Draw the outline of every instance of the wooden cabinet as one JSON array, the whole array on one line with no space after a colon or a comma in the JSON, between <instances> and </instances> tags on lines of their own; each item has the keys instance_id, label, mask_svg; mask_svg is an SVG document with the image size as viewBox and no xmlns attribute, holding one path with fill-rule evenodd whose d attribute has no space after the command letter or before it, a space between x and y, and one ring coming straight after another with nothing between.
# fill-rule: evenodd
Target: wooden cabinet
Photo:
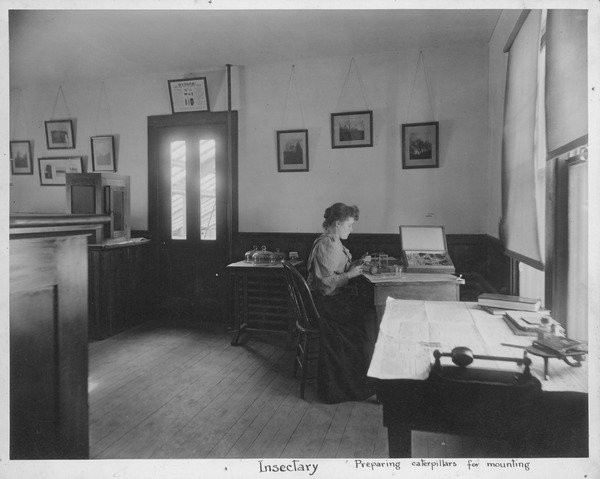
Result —
<instances>
[{"instance_id":1,"label":"wooden cabinet","mask_svg":"<svg viewBox=\"0 0 600 479\"><path fill-rule=\"evenodd\" d=\"M117 242L130 238L130 177L111 173L67 173L66 178L66 210L67 214L89 215L94 214L98 215L103 214L111 216L110 231L105 240L107 242Z\"/></svg>"},{"instance_id":2,"label":"wooden cabinet","mask_svg":"<svg viewBox=\"0 0 600 479\"><path fill-rule=\"evenodd\" d=\"M140 323L152 314L155 296L156 274L152 257L150 241L144 239L120 244L89 245L90 277L90 296L89 335L90 339L103 339Z\"/></svg>"},{"instance_id":3,"label":"wooden cabinet","mask_svg":"<svg viewBox=\"0 0 600 479\"><path fill-rule=\"evenodd\" d=\"M87 384L88 353L87 349L88 275L87 239L85 235L50 237L13 237L11 232L10 249L10 459L84 459L89 455Z\"/></svg>"},{"instance_id":4,"label":"wooden cabinet","mask_svg":"<svg viewBox=\"0 0 600 479\"><path fill-rule=\"evenodd\" d=\"M291 342L295 326L295 318L290 302L289 294L282 264L254 265L241 261L228 265L227 270L230 282L229 289L231 297L229 302L230 308L230 323L233 333L232 345L237 345L241 332L248 331L265 331L285 334Z\"/></svg>"}]
</instances>

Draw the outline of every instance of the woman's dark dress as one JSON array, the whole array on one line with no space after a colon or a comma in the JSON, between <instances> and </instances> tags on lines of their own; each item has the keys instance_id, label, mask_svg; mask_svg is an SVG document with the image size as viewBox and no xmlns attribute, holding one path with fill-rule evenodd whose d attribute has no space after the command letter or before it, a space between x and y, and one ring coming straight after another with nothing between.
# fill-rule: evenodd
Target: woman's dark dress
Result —
<instances>
[{"instance_id":1,"label":"woman's dark dress","mask_svg":"<svg viewBox=\"0 0 600 479\"><path fill-rule=\"evenodd\" d=\"M351 255L341 242L325 233L315 240L308 264L309 274L308 282L313 292L316 304L322 319L319 326L320 332L320 343L318 381L318 396L326 403L336 403L351 400L363 400L373 395L373 391L367 384L366 376L374 342L372 331L375 323L375 313L362 303L348 283L348 278L345 273L350 267Z\"/></svg>"}]
</instances>

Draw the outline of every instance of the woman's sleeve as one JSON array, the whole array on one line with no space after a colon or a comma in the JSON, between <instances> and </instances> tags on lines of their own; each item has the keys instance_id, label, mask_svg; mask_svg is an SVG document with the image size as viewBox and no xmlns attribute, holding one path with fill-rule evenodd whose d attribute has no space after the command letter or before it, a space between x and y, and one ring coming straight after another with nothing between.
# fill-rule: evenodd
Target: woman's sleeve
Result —
<instances>
[{"instance_id":1,"label":"woman's sleeve","mask_svg":"<svg viewBox=\"0 0 600 479\"><path fill-rule=\"evenodd\" d=\"M348 274L344 272L340 273L336 272L335 269L339 262L334 246L326 240L318 243L315 247L313 262L313 270L317 288L321 292L326 295L331 294L335 289L348 284L349 279Z\"/></svg>"}]
</instances>

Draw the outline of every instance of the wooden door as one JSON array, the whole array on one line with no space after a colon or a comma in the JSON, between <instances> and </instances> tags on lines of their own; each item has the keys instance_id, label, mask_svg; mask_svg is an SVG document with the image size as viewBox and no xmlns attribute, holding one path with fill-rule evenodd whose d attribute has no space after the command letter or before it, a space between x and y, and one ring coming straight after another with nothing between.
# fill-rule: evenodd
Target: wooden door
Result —
<instances>
[{"instance_id":1,"label":"wooden door","mask_svg":"<svg viewBox=\"0 0 600 479\"><path fill-rule=\"evenodd\" d=\"M192 317L195 321L223 323L221 299L223 294L221 274L229 260L230 240L232 227L231 214L228 210L232 195L231 189L233 170L228 161L228 123L225 116L219 113L203 113L183 116L154 117L149 133L153 136L150 145L151 170L154 174L154 183L149 185L156 195L150 210L154 220L151 224L152 234L157 240L157 258L159 270L161 303L170 316L184 314Z\"/></svg>"}]
</instances>

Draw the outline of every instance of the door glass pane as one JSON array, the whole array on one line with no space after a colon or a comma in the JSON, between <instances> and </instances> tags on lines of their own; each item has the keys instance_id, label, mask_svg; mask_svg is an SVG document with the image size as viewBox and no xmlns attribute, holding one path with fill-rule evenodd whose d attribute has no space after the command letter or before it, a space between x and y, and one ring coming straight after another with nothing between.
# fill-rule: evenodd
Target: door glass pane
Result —
<instances>
[{"instance_id":1,"label":"door glass pane","mask_svg":"<svg viewBox=\"0 0 600 479\"><path fill-rule=\"evenodd\" d=\"M202 240L216 240L216 181L215 158L215 139L199 140L200 160L200 231Z\"/></svg>"},{"instance_id":2,"label":"door glass pane","mask_svg":"<svg viewBox=\"0 0 600 479\"><path fill-rule=\"evenodd\" d=\"M186 146L185 141L172 141L170 145L171 175L171 239L186 239Z\"/></svg>"}]
</instances>

